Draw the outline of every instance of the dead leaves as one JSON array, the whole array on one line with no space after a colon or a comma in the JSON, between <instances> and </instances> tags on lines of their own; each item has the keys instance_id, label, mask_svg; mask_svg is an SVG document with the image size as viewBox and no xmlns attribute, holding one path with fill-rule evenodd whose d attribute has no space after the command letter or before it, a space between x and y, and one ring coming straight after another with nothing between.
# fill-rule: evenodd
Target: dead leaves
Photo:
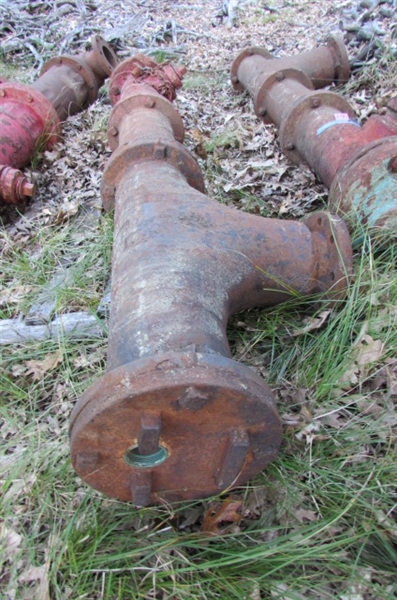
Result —
<instances>
[{"instance_id":1,"label":"dead leaves","mask_svg":"<svg viewBox=\"0 0 397 600\"><path fill-rule=\"evenodd\" d=\"M350 389L359 383L365 376L367 372L366 367L380 359L384 352L384 343L380 340L374 340L369 334L363 334L353 348L350 365L339 379L337 384L343 389Z\"/></svg>"},{"instance_id":2,"label":"dead leaves","mask_svg":"<svg viewBox=\"0 0 397 600\"><path fill-rule=\"evenodd\" d=\"M294 337L300 335L305 334L313 330L321 328L328 319L331 313L331 310L325 310L320 312L318 316L314 317L307 317L302 320L306 324L305 327L297 329L290 334Z\"/></svg>"},{"instance_id":3,"label":"dead leaves","mask_svg":"<svg viewBox=\"0 0 397 600\"><path fill-rule=\"evenodd\" d=\"M38 381L42 379L46 373L53 370L62 362L63 358L63 353L60 348L58 351L52 354L47 354L43 360L30 360L25 363L28 369L25 373L25 375L32 375L34 380Z\"/></svg>"},{"instance_id":4,"label":"dead leaves","mask_svg":"<svg viewBox=\"0 0 397 600\"><path fill-rule=\"evenodd\" d=\"M22 300L32 289L31 287L26 285L22 285L16 286L14 285L3 289L0 294L0 308L5 308L10 305L19 304Z\"/></svg>"},{"instance_id":5,"label":"dead leaves","mask_svg":"<svg viewBox=\"0 0 397 600\"><path fill-rule=\"evenodd\" d=\"M208 508L204 516L203 523L201 527L201 533L216 535L220 535L229 532L242 518L240 513L242 505L241 501L230 498L223 501L221 505L213 504Z\"/></svg>"},{"instance_id":6,"label":"dead leaves","mask_svg":"<svg viewBox=\"0 0 397 600\"><path fill-rule=\"evenodd\" d=\"M2 553L5 558L9 561L13 560L14 555L19 552L19 548L22 540L22 536L18 533L11 527L7 527L4 523L1 528L0 537L0 547L3 547Z\"/></svg>"}]
</instances>

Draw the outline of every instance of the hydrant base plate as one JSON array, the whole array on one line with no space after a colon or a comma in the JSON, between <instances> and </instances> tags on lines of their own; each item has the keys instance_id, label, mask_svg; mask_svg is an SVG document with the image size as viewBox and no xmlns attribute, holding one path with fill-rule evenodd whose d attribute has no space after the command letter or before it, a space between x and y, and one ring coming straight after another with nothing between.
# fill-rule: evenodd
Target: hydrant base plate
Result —
<instances>
[{"instance_id":1,"label":"hydrant base plate","mask_svg":"<svg viewBox=\"0 0 397 600\"><path fill-rule=\"evenodd\" d=\"M171 502L208 496L242 483L257 473L276 457L281 438L280 422L269 388L250 368L218 355L202 355L190 350L185 353L168 352L154 357L143 358L109 372L85 392L72 413L70 435L73 466L82 479L99 491L124 501L132 500L137 506L164 501Z\"/></svg>"}]
</instances>

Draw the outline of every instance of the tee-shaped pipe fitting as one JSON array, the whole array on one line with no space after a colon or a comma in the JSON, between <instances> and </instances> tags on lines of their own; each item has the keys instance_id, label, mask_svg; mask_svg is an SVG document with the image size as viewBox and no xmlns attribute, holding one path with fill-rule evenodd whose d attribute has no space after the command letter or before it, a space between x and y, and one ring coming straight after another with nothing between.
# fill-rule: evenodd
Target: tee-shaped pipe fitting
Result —
<instances>
[{"instance_id":1,"label":"tee-shaped pipe fitting","mask_svg":"<svg viewBox=\"0 0 397 600\"><path fill-rule=\"evenodd\" d=\"M18 169L29 164L37 151L49 148L58 141L61 133L61 121L85 107L96 100L99 87L119 61L110 46L98 36L91 39L92 49L78 56L61 56L50 60L43 67L40 77L30 86L7 82L0 83L0 169L8 168L8 177L0 179L0 200L7 204L15 204L33 194L33 187Z\"/></svg>"},{"instance_id":2,"label":"tee-shaped pipe fitting","mask_svg":"<svg viewBox=\"0 0 397 600\"><path fill-rule=\"evenodd\" d=\"M393 99L384 115L373 115L361 128L355 119L355 114L348 102L333 92L317 90L318 87L341 81L335 66L338 62L344 63L342 80L348 76L348 63L342 42L332 38L330 46L319 48L297 56L280 59L264 58L269 55L265 50L251 56L248 49L239 55L232 66L232 81L235 89L246 88L253 97L256 114L266 123L272 122L278 127L281 147L292 163L309 165L330 190L329 201L330 209L347 216L360 230L362 226L374 233L383 228L395 236L397 229L397 197L395 179L397 160L397 127L396 99ZM276 64L283 66L276 72ZM339 59L335 60L336 47ZM234 80L238 76L238 85Z\"/></svg>"},{"instance_id":3,"label":"tee-shaped pipe fitting","mask_svg":"<svg viewBox=\"0 0 397 600\"><path fill-rule=\"evenodd\" d=\"M296 296L322 294L331 299L343 297L351 266L351 246L346 227L340 219L322 211L300 222L264 219L220 205L203 194L203 180L197 162L177 140L183 137L180 118L173 105L146 84L126 80L109 121L109 141L114 151L103 176L102 191L104 206L115 210L111 303L107 373L84 393L72 412L70 430L72 463L78 474L91 486L111 496L140 505L205 497L242 483L263 469L277 454L281 437L280 422L270 388L254 371L232 359L226 335L228 316L253 306L270 306Z\"/></svg>"}]
</instances>

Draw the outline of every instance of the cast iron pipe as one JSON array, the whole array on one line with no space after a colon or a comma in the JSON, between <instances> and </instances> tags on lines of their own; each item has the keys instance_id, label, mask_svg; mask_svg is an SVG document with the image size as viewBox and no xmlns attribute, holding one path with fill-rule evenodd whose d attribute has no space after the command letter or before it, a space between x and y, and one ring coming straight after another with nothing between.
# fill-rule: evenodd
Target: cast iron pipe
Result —
<instances>
[{"instance_id":1,"label":"cast iron pipe","mask_svg":"<svg viewBox=\"0 0 397 600\"><path fill-rule=\"evenodd\" d=\"M371 116L362 128L355 120L355 113L347 101L330 91L319 91L312 89L329 83L333 79L330 59L326 61L328 81L325 75L321 81L316 71L307 67L306 53L291 58L269 59L252 55L246 49L235 61L231 69L233 87L238 90L247 89L253 97L256 114L266 123L272 122L278 127L281 147L291 161L298 165L307 163L329 189L329 206L332 211L345 215L361 228L365 227L374 233L384 228L389 234L397 231L397 196L395 180L397 169L397 98L392 100L385 114ZM266 62L274 65L278 63L283 66L275 73L275 67L266 69ZM261 71L258 67L259 59L264 66Z\"/></svg>"},{"instance_id":2,"label":"cast iron pipe","mask_svg":"<svg viewBox=\"0 0 397 600\"><path fill-rule=\"evenodd\" d=\"M271 392L265 382L249 368L232 360L225 329L230 314L255 306L270 306L295 296L322 294L334 300L343 296L351 268L351 242L344 222L322 211L299 222L265 219L221 205L204 195L202 174L194 158L176 138L183 138L183 125L173 105L147 84L126 77L108 123L109 142L114 150L105 170L101 186L104 207L115 212L107 373L84 393L72 411L70 429L72 463L79 476L92 487L118 499L140 505L205 497L242 483L263 469L277 454L281 437L280 422Z\"/></svg>"},{"instance_id":3,"label":"cast iron pipe","mask_svg":"<svg viewBox=\"0 0 397 600\"><path fill-rule=\"evenodd\" d=\"M30 163L35 153L39 150L49 148L59 140L62 121L96 100L99 88L118 62L117 57L109 45L98 35L91 40L92 49L77 56L62 56L51 59L44 65L39 78L30 86L3 81L0 85L0 197L5 204L15 204L34 193L34 188L19 169Z\"/></svg>"}]
</instances>

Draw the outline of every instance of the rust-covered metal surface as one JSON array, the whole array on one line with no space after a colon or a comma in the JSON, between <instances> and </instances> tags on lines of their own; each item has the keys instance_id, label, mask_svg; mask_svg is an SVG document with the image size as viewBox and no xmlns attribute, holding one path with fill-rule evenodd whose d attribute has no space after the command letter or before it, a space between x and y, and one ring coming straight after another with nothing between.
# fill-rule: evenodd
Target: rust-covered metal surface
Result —
<instances>
[{"instance_id":1,"label":"rust-covered metal surface","mask_svg":"<svg viewBox=\"0 0 397 600\"><path fill-rule=\"evenodd\" d=\"M349 221L374 233L384 229L396 235L397 201L396 176L388 163L396 154L395 139L397 132L396 98L391 101L384 114L371 116L363 126L358 123L354 112L349 103L335 93L317 89L329 84L333 81L340 82L346 79L349 73L347 58L342 42L336 38L332 38L328 45L294 57L273 60L265 50L257 49L251 54L249 49L240 54L234 62L231 73L232 82L235 89L247 89L253 98L256 114L266 123L272 122L278 127L281 147L293 163L309 165L330 190L330 209L348 217Z\"/></svg>"},{"instance_id":2,"label":"rust-covered metal surface","mask_svg":"<svg viewBox=\"0 0 397 600\"><path fill-rule=\"evenodd\" d=\"M206 497L247 481L276 457L281 439L281 426L271 391L264 381L249 368L232 360L226 334L227 321L232 313L254 306L270 306L296 295L324 294L331 299L343 297L351 269L351 242L344 222L324 212L314 214L301 222L264 219L223 206L205 196L199 166L174 135L183 138L173 106L146 83L126 79L110 118L108 132L114 151L103 176L102 189L104 206L115 210L111 303L107 373L84 393L72 412L70 430L72 464L79 475L92 487L116 498L142 505Z\"/></svg>"},{"instance_id":3,"label":"rust-covered metal surface","mask_svg":"<svg viewBox=\"0 0 397 600\"><path fill-rule=\"evenodd\" d=\"M273 84L292 76L310 89L322 88L333 83L339 84L348 80L350 72L348 57L341 37L336 35L329 37L327 44L297 55L288 57L276 58L264 48L256 47L247 48L239 54L232 64L231 73L231 79L234 89L238 91L247 90L254 99L254 106L256 114L266 123L277 122L274 115L268 113L267 98Z\"/></svg>"},{"instance_id":4,"label":"rust-covered metal surface","mask_svg":"<svg viewBox=\"0 0 397 600\"><path fill-rule=\"evenodd\" d=\"M35 185L29 181L25 175L21 171L8 166L0 165L0 188L2 195L2 201L6 204L14 204L16 199L22 199L32 197L35 193Z\"/></svg>"},{"instance_id":5,"label":"rust-covered metal surface","mask_svg":"<svg viewBox=\"0 0 397 600\"><path fill-rule=\"evenodd\" d=\"M175 67L169 63L159 64L142 54L138 54L133 57L122 61L112 74L111 86L109 90L109 97L112 105L120 101L120 96L121 90L128 79L131 84L139 84L143 83L171 102L176 98L176 92L181 86L182 82L182 78L186 71L184 66Z\"/></svg>"},{"instance_id":6,"label":"rust-covered metal surface","mask_svg":"<svg viewBox=\"0 0 397 600\"><path fill-rule=\"evenodd\" d=\"M34 194L34 187L25 179L21 184L21 176L4 170L7 167L17 171L31 162L36 150L49 148L58 140L61 133L61 122L96 99L99 88L119 61L110 46L97 35L91 41L93 49L75 57L67 56L56 57L45 64L39 78L30 86L4 81L0 83L0 167L4 175L0 178L0 200L8 204L15 204Z\"/></svg>"},{"instance_id":7,"label":"rust-covered metal surface","mask_svg":"<svg viewBox=\"0 0 397 600\"><path fill-rule=\"evenodd\" d=\"M31 86L49 100L56 111L62 122L69 116L79 111L96 100L99 88L103 85L104 81L118 64L118 59L112 48L99 36L94 36L91 40L92 49L75 56L63 55L54 58L45 63L41 71L40 76Z\"/></svg>"}]
</instances>

